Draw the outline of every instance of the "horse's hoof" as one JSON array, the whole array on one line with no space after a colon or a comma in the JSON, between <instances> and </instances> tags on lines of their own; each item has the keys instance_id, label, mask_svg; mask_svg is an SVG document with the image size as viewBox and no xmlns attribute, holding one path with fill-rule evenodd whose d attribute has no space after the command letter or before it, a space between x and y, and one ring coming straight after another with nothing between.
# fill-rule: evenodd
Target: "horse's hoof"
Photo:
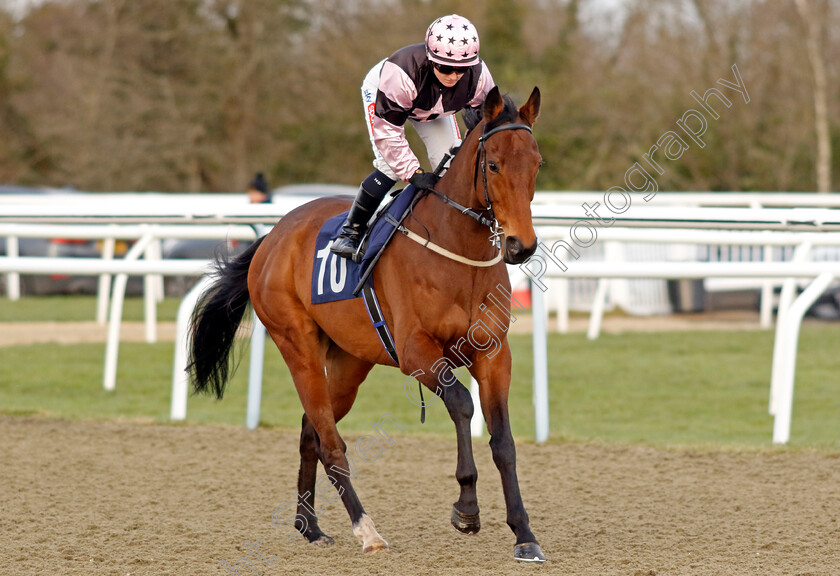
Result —
<instances>
[{"instance_id":1,"label":"horse's hoof","mask_svg":"<svg viewBox=\"0 0 840 576\"><path fill-rule=\"evenodd\" d=\"M321 536L309 542L312 544L319 547L328 547L334 545L335 543L334 539L324 534L321 535Z\"/></svg>"},{"instance_id":2,"label":"horse's hoof","mask_svg":"<svg viewBox=\"0 0 840 576\"><path fill-rule=\"evenodd\" d=\"M381 551L389 550L388 544L378 533L375 528L373 521L368 515L363 513L358 521L353 527L353 532L362 543L364 554L372 554Z\"/></svg>"},{"instance_id":3,"label":"horse's hoof","mask_svg":"<svg viewBox=\"0 0 840 576\"><path fill-rule=\"evenodd\" d=\"M321 547L325 547L333 545L335 543L334 539L328 536L316 527L315 530L302 534L305 539L311 544Z\"/></svg>"},{"instance_id":4,"label":"horse's hoof","mask_svg":"<svg viewBox=\"0 0 840 576\"><path fill-rule=\"evenodd\" d=\"M514 556L514 560L525 562L536 562L540 563L546 561L545 556L539 544L535 542L531 543L524 543L515 545Z\"/></svg>"},{"instance_id":5,"label":"horse's hoof","mask_svg":"<svg viewBox=\"0 0 840 576\"><path fill-rule=\"evenodd\" d=\"M389 547L388 543L382 539L378 540L368 544L363 548L363 554L373 554L382 551L388 551Z\"/></svg>"},{"instance_id":6,"label":"horse's hoof","mask_svg":"<svg viewBox=\"0 0 840 576\"><path fill-rule=\"evenodd\" d=\"M467 534L475 534L479 532L480 528L480 520L479 513L473 514L466 514L461 512L453 505L451 516L451 523L458 531Z\"/></svg>"}]
</instances>

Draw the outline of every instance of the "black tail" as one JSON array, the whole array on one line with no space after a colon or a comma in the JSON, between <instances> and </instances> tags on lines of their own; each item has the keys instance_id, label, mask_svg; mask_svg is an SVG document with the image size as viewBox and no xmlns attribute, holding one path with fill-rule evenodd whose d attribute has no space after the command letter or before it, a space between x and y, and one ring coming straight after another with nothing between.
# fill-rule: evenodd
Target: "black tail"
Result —
<instances>
[{"instance_id":1,"label":"black tail","mask_svg":"<svg viewBox=\"0 0 840 576\"><path fill-rule=\"evenodd\" d=\"M249 267L256 251L264 237L259 239L245 251L230 261L223 254L217 258L218 279L199 299L190 321L190 356L187 368L195 393L207 393L212 391L218 398L222 398L230 371L230 358L235 336L250 302L247 281Z\"/></svg>"}]
</instances>

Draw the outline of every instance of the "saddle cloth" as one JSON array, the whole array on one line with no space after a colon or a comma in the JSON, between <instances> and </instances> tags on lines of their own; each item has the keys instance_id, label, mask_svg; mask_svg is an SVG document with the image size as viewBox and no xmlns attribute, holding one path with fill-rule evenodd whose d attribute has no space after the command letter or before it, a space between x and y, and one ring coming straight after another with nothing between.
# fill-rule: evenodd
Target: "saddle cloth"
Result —
<instances>
[{"instance_id":1,"label":"saddle cloth","mask_svg":"<svg viewBox=\"0 0 840 576\"><path fill-rule=\"evenodd\" d=\"M347 212L335 216L326 221L317 235L311 285L311 303L316 304L325 303L358 297L353 292L369 267L377 260L377 256L385 247L411 206L416 195L416 189L410 185L401 191L383 208L379 211L363 242L365 253L360 264L330 252L331 243L339 234L347 216ZM368 275L367 286L372 281Z\"/></svg>"}]
</instances>

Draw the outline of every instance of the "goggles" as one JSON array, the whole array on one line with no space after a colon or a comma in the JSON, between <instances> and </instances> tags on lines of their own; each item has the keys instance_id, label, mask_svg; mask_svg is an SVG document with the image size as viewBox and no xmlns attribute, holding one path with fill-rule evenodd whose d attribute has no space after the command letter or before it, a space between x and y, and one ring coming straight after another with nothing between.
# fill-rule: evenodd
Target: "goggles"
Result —
<instances>
[{"instance_id":1,"label":"goggles","mask_svg":"<svg viewBox=\"0 0 840 576\"><path fill-rule=\"evenodd\" d=\"M462 75L466 72L467 68L465 67L458 67L434 63L435 68L443 75L450 75L454 73Z\"/></svg>"}]
</instances>

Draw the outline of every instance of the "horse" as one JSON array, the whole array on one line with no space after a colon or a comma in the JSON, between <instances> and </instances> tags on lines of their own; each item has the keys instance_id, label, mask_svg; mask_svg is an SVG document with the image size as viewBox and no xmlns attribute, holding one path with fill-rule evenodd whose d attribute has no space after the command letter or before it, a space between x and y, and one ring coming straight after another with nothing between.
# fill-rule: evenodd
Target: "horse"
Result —
<instances>
[{"instance_id":1,"label":"horse","mask_svg":"<svg viewBox=\"0 0 840 576\"><path fill-rule=\"evenodd\" d=\"M515 536L515 560L545 562L544 554L530 527L517 480L515 447L509 424L508 398L511 375L511 354L506 334L510 323L510 284L505 265L525 262L538 248L530 208L542 159L531 129L539 113L541 97L537 86L520 109L495 87L488 93L476 126L468 132L439 183L419 199L373 270L372 277L385 321L391 330L399 369L442 398L456 429L457 453L456 477L461 492L451 511L451 523L460 533L478 533L480 522L470 428L474 407L471 395L451 370L464 365L478 383L480 403L490 436L490 449L500 474L506 507L506 520ZM218 262L218 277L201 299L191 320L189 372L195 393L212 392L221 399L228 378L235 335L249 302L286 361L303 408L296 528L308 542L326 546L335 542L319 528L314 503L317 464L320 460L327 472L349 469L345 444L336 425L351 409L361 383L375 364L398 366L377 338L360 298L312 305L310 295L316 236L324 221L349 209L347 198L318 198L287 213L269 233L234 259ZM331 476L365 554L389 549L357 497L348 473Z\"/></svg>"}]
</instances>

